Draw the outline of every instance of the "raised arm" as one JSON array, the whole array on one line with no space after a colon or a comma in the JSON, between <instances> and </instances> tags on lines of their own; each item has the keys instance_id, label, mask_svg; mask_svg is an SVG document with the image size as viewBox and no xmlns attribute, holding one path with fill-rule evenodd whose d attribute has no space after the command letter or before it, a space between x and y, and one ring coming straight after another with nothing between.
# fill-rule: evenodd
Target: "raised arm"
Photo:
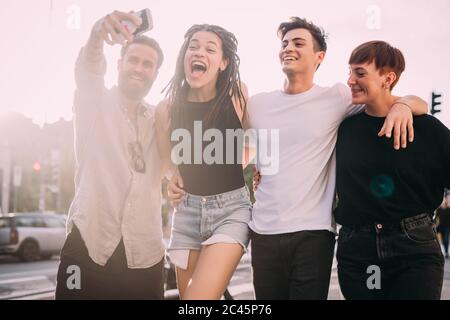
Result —
<instances>
[{"instance_id":1,"label":"raised arm","mask_svg":"<svg viewBox=\"0 0 450 320\"><path fill-rule=\"evenodd\" d=\"M138 26L142 23L141 19L132 13L127 13L118 11L114 11L96 22L91 31L90 36L81 54L81 62L87 69L90 72L97 75L103 75L106 71L106 62L104 56L104 44L105 42L111 45L118 44L125 45L127 41L133 41L133 35L129 33L127 29L122 25L121 21L128 20Z\"/></svg>"}]
</instances>

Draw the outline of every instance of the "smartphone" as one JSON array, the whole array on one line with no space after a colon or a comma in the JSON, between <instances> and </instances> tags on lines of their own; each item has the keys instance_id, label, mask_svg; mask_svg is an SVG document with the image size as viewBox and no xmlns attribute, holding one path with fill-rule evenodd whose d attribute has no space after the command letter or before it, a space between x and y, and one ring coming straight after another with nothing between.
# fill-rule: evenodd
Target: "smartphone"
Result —
<instances>
[{"instance_id":1,"label":"smartphone","mask_svg":"<svg viewBox=\"0 0 450 320\"><path fill-rule=\"evenodd\" d=\"M153 29L153 21L150 9L146 8L138 12L137 13L140 18L141 18L142 22L142 23L133 33L133 37L138 37L144 33Z\"/></svg>"},{"instance_id":2,"label":"smartphone","mask_svg":"<svg viewBox=\"0 0 450 320\"><path fill-rule=\"evenodd\" d=\"M136 28L136 26L131 21L127 20L121 21L124 26L135 38L138 37L144 33L153 29L153 21L151 13L151 11L147 8L134 13L141 18L142 22L140 26Z\"/></svg>"}]
</instances>

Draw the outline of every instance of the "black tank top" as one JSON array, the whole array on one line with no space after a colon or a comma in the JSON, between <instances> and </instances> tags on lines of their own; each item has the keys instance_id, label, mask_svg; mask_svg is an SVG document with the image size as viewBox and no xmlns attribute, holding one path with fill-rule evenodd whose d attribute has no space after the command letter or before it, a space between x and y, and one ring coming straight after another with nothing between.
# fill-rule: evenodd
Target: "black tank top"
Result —
<instances>
[{"instance_id":1,"label":"black tank top","mask_svg":"<svg viewBox=\"0 0 450 320\"><path fill-rule=\"evenodd\" d=\"M207 114L214 105L215 99L208 102L186 102L182 105L183 111L183 115L180 127L188 130L191 136L191 155L189 164L183 163L178 166L181 175L183 179L185 191L191 194L205 196L219 194L240 188L245 185L243 174L242 159L238 159L238 155L242 155L242 139L240 145L236 136L227 142L226 136L226 129L242 129L241 123L236 113L231 98L228 100L227 105L223 107L213 126L209 126L205 120ZM203 136L205 131L210 128L218 129L221 133L223 139L223 143L217 145L215 151L220 150L223 156L218 158L212 148L212 144L215 138L210 141L203 141ZM201 164L195 164L194 160L194 147L195 141L199 142L201 150ZM194 121L201 121L202 127L200 138L194 136ZM212 154L215 159L222 159L221 164L219 161L209 164L205 161L204 152L206 147L206 154ZM233 150L233 155L229 155L228 165L227 162L227 143L229 144L228 150ZM172 142L173 146L177 145L181 140L178 142ZM232 157L233 161L229 161Z\"/></svg>"}]
</instances>

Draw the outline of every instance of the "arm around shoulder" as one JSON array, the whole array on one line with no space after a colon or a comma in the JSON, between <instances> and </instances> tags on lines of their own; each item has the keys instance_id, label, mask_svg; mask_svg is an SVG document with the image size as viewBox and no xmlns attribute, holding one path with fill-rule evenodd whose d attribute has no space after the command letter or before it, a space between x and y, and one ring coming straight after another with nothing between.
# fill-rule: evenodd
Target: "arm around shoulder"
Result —
<instances>
[{"instance_id":1,"label":"arm around shoulder","mask_svg":"<svg viewBox=\"0 0 450 320\"><path fill-rule=\"evenodd\" d=\"M169 102L167 99L162 101L157 105L155 115L155 129L157 141L158 149L161 159L162 166L161 171L162 177L166 176L169 180L176 167L174 165L171 160L171 152L170 129Z\"/></svg>"},{"instance_id":2,"label":"arm around shoulder","mask_svg":"<svg viewBox=\"0 0 450 320\"><path fill-rule=\"evenodd\" d=\"M424 100L417 96L413 95L409 95L401 97L396 97L395 105L396 104L403 104L407 106L411 109L412 114L416 116L426 114L428 113L428 105Z\"/></svg>"},{"instance_id":3,"label":"arm around shoulder","mask_svg":"<svg viewBox=\"0 0 450 320\"><path fill-rule=\"evenodd\" d=\"M248 125L248 116L247 112L248 94L248 88L246 84L242 82L240 82L240 87L242 95L239 98L235 96L232 96L232 101L237 115L245 130Z\"/></svg>"}]
</instances>

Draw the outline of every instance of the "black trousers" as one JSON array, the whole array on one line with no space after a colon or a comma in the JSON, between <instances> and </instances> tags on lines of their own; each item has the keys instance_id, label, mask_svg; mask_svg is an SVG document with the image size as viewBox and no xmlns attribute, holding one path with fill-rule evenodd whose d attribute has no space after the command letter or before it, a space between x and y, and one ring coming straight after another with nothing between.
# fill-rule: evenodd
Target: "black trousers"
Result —
<instances>
[{"instance_id":1,"label":"black trousers","mask_svg":"<svg viewBox=\"0 0 450 320\"><path fill-rule=\"evenodd\" d=\"M257 300L327 300L334 251L335 239L334 233L324 230L315 230L313 231L301 231L287 234L263 235L251 231L251 249L254 287Z\"/></svg>"},{"instance_id":2,"label":"black trousers","mask_svg":"<svg viewBox=\"0 0 450 320\"><path fill-rule=\"evenodd\" d=\"M450 231L450 227L444 226L446 227L442 226L439 229L439 233L441 234L443 246L444 246L444 251L447 258L449 251L449 241Z\"/></svg>"},{"instance_id":3,"label":"black trousers","mask_svg":"<svg viewBox=\"0 0 450 320\"><path fill-rule=\"evenodd\" d=\"M405 300L418 299L425 300L440 299L443 280L444 260L436 235L435 225L427 213L402 220L399 224L377 224L365 226L343 226L339 231L337 254L339 284L345 299L375 300L380 299L385 300L398 299ZM373 271L375 266L378 272Z\"/></svg>"},{"instance_id":4,"label":"black trousers","mask_svg":"<svg viewBox=\"0 0 450 320\"><path fill-rule=\"evenodd\" d=\"M126 300L130 299L137 300L160 300L164 298L163 289L164 282L163 271L163 260L153 267L142 269L132 269L128 268L123 241L122 240L105 266L101 266L97 264L89 257L87 249L76 226L75 225L67 238L61 253L61 260L58 271L57 278L57 284L55 296L57 300ZM74 273L70 266L77 266L80 271L80 278L81 290L67 283L74 283L73 278Z\"/></svg>"}]
</instances>

